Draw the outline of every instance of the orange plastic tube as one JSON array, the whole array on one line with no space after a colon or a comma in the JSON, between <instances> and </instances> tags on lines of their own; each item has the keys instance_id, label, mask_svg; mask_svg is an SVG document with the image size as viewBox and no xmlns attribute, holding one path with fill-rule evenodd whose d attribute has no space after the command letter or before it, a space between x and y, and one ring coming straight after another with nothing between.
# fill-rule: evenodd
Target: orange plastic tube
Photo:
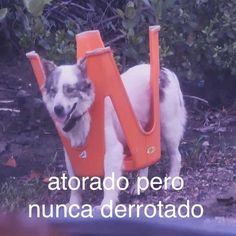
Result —
<instances>
[{"instance_id":1,"label":"orange plastic tube","mask_svg":"<svg viewBox=\"0 0 236 236\"><path fill-rule=\"evenodd\" d=\"M105 139L104 132L104 98L109 96L117 113L118 117L126 138L129 150L129 154L124 159L123 170L128 171L137 170L151 165L160 159L160 131L159 108L158 82L159 74L159 45L158 38L159 26L149 27L150 60L151 68L151 103L152 110L150 122L150 130L146 132L140 125L136 118L123 85L110 48L105 48L100 36L99 31L91 31L85 32L76 36L77 50L77 61L86 56L87 62L87 72L88 76L92 81L95 89L96 99L90 111L92 119L90 132L85 146L81 148L75 148L71 147L70 142L64 137L62 133L58 130L65 149L71 161L73 169L76 175L81 176L104 176L104 170ZM40 87L42 88L42 83L44 75L39 57L34 51L26 55L31 61L33 69Z\"/></svg>"}]
</instances>

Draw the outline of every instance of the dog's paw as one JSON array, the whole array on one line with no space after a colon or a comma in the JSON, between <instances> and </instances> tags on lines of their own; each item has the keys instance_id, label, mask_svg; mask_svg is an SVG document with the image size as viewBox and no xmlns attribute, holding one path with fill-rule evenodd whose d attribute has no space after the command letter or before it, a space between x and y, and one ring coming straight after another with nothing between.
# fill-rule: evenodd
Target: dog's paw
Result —
<instances>
[{"instance_id":1,"label":"dog's paw","mask_svg":"<svg viewBox=\"0 0 236 236\"><path fill-rule=\"evenodd\" d=\"M173 184L172 187L175 187L173 188L178 189L182 184L180 179L176 179Z\"/></svg>"},{"instance_id":2,"label":"dog's paw","mask_svg":"<svg viewBox=\"0 0 236 236\"><path fill-rule=\"evenodd\" d=\"M100 213L102 209L102 205L98 205L93 207L93 212L98 213Z\"/></svg>"},{"instance_id":3,"label":"dog's paw","mask_svg":"<svg viewBox=\"0 0 236 236\"><path fill-rule=\"evenodd\" d=\"M143 188L144 186L143 187L141 182L140 185L139 194L138 191L138 187L136 182L135 184L133 184L129 190L129 194L133 196L136 196L141 194L145 192L146 189Z\"/></svg>"},{"instance_id":4,"label":"dog's paw","mask_svg":"<svg viewBox=\"0 0 236 236\"><path fill-rule=\"evenodd\" d=\"M181 185L181 181L178 179L174 180L176 181L168 181L166 185L165 183L162 188L162 189L167 190L178 189Z\"/></svg>"},{"instance_id":5,"label":"dog's paw","mask_svg":"<svg viewBox=\"0 0 236 236\"><path fill-rule=\"evenodd\" d=\"M69 202L65 204L67 209L68 210L73 204Z\"/></svg>"},{"instance_id":6,"label":"dog's paw","mask_svg":"<svg viewBox=\"0 0 236 236\"><path fill-rule=\"evenodd\" d=\"M98 205L94 207L93 208L93 215L98 216L104 215L105 213L105 215L110 214L108 213L112 210L108 207L105 206L107 205L104 205L100 204L102 205Z\"/></svg>"},{"instance_id":7,"label":"dog's paw","mask_svg":"<svg viewBox=\"0 0 236 236\"><path fill-rule=\"evenodd\" d=\"M137 184L133 184L129 190L129 194L133 196L134 196L138 195L137 188Z\"/></svg>"},{"instance_id":8,"label":"dog's paw","mask_svg":"<svg viewBox=\"0 0 236 236\"><path fill-rule=\"evenodd\" d=\"M67 209L74 205L77 205L79 207L82 205L78 202L69 202L65 204Z\"/></svg>"},{"instance_id":9,"label":"dog's paw","mask_svg":"<svg viewBox=\"0 0 236 236\"><path fill-rule=\"evenodd\" d=\"M108 199L103 199L103 200L100 205L98 205L94 207L93 206L94 211L100 211L107 212L105 211L114 209L118 201L118 199L106 198Z\"/></svg>"}]
</instances>

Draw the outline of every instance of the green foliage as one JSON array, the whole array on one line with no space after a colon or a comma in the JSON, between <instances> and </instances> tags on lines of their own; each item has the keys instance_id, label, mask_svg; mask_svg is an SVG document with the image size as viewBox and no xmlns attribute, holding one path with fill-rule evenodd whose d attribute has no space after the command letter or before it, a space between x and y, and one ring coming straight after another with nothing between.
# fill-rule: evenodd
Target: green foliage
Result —
<instances>
[{"instance_id":1,"label":"green foliage","mask_svg":"<svg viewBox=\"0 0 236 236\"><path fill-rule=\"evenodd\" d=\"M196 81L201 85L209 73L221 79L226 75L236 75L236 0L195 0L191 1L185 0L146 0L98 1L90 0L86 1L66 0L15 0L7 4L0 4L0 19L7 21L8 29L11 33L11 38L21 50L28 51L33 49L39 51L46 56L60 62L70 62L74 60L75 51L74 38L75 34L85 30L99 29L107 44L111 45L117 57L118 62L123 69L135 64L148 61L148 25L161 24L161 64L173 68L180 76L188 81Z\"/></svg>"},{"instance_id":2,"label":"green foliage","mask_svg":"<svg viewBox=\"0 0 236 236\"><path fill-rule=\"evenodd\" d=\"M1 23L2 19L3 21L6 16L8 12L8 9L7 8L4 8L0 9L0 21Z\"/></svg>"},{"instance_id":3,"label":"green foliage","mask_svg":"<svg viewBox=\"0 0 236 236\"><path fill-rule=\"evenodd\" d=\"M38 16L42 15L44 7L45 7L45 5L50 3L52 1L50 0L23 0L25 6L30 13L34 16Z\"/></svg>"},{"instance_id":4,"label":"green foliage","mask_svg":"<svg viewBox=\"0 0 236 236\"><path fill-rule=\"evenodd\" d=\"M131 63L138 63L147 59L147 48L148 44L147 35L147 29L149 25L157 24L161 24L161 61L162 65L172 68L177 72L180 77L190 82L197 82L198 86L203 86L205 80L209 77L213 77L217 84L217 79L222 80L228 76L236 76L236 2L233 0L198 0L194 1L182 0L151 0L149 1L128 1L122 10L118 9L120 15L122 19L122 27L120 30L125 36L126 41L122 46L121 42L122 51Z\"/></svg>"},{"instance_id":5,"label":"green foliage","mask_svg":"<svg viewBox=\"0 0 236 236\"><path fill-rule=\"evenodd\" d=\"M48 14L50 13L46 11L48 6L48 11L52 5L48 5L52 0L15 0L8 4L7 5L8 13L5 17L7 22L5 32L7 31L11 38L10 38L9 42L13 43L17 50L26 52L31 50L35 50L39 51L46 57L52 58L56 61L61 62L69 61L70 62L74 61L74 36L77 29L76 25L66 19L63 26L58 26L56 22L48 18Z\"/></svg>"},{"instance_id":6,"label":"green foliage","mask_svg":"<svg viewBox=\"0 0 236 236\"><path fill-rule=\"evenodd\" d=\"M167 45L172 53L172 55L165 56L166 61L178 68L179 72L185 73L185 77L188 79L201 79L205 73L214 72L220 76L222 76L221 72L227 72L235 76L236 62L235 46L236 32L236 4L234 0L205 0L191 1L183 0L178 4L174 4L172 9L170 9L169 13L172 17L161 19L161 24L163 27L163 40L165 41L164 45ZM168 16L168 13L164 14Z\"/></svg>"}]
</instances>

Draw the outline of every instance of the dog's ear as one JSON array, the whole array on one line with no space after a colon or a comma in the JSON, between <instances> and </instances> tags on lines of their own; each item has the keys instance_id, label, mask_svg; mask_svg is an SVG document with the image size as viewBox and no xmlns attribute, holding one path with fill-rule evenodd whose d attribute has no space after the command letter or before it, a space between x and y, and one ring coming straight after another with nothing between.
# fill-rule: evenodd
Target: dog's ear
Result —
<instances>
[{"instance_id":1,"label":"dog's ear","mask_svg":"<svg viewBox=\"0 0 236 236\"><path fill-rule=\"evenodd\" d=\"M44 59L41 60L44 70L45 76L48 77L56 68L57 67L54 63L54 62Z\"/></svg>"},{"instance_id":2,"label":"dog's ear","mask_svg":"<svg viewBox=\"0 0 236 236\"><path fill-rule=\"evenodd\" d=\"M87 76L86 61L86 57L84 57L81 59L80 60L77 65L78 65L78 67L81 73L83 78L86 78Z\"/></svg>"}]
</instances>

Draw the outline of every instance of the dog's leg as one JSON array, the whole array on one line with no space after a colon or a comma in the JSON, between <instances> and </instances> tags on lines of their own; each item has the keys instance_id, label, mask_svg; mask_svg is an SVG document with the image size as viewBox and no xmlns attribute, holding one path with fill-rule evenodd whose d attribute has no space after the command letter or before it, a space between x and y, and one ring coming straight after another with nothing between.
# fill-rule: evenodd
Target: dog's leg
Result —
<instances>
[{"instance_id":1,"label":"dog's leg","mask_svg":"<svg viewBox=\"0 0 236 236\"><path fill-rule=\"evenodd\" d=\"M77 204L77 205L81 205L82 203L81 190L69 190L71 191L70 196L70 197L68 205ZM65 157L65 161L68 172L69 177L73 177L74 175L73 169L72 168L71 163L68 156L66 151L64 149ZM71 180L71 187L76 187L76 184L74 179L72 182Z\"/></svg>"},{"instance_id":2,"label":"dog's leg","mask_svg":"<svg viewBox=\"0 0 236 236\"><path fill-rule=\"evenodd\" d=\"M146 177L147 179L148 175L148 167L146 168L140 169L137 173L137 178L138 178ZM131 195L137 195L137 179L136 180L135 182L130 189L130 191L129 191ZM141 185L145 184L141 180L140 184L141 186L139 187L142 187L141 193L142 191L142 193L146 190L142 190L146 187Z\"/></svg>"},{"instance_id":3,"label":"dog's leg","mask_svg":"<svg viewBox=\"0 0 236 236\"><path fill-rule=\"evenodd\" d=\"M181 155L178 148L178 145L169 148L168 151L170 158L170 171L169 175L171 178L178 177L180 175L181 165ZM176 181L174 182L176 186L174 187L178 187L181 183L178 181ZM171 187L169 186L168 186L169 188Z\"/></svg>"},{"instance_id":4,"label":"dog's leg","mask_svg":"<svg viewBox=\"0 0 236 236\"><path fill-rule=\"evenodd\" d=\"M110 101L106 99L105 108L105 148L106 148L104 160L104 168L105 176L103 177L111 177L113 172L114 174L115 180L119 178L122 174L123 152L124 154L123 146L122 144L117 137L117 135L113 122L114 122L111 114L111 110L109 109L110 105ZM104 204L108 204L111 200L112 201L114 206L118 201L119 189L118 189L115 184L115 189L113 190L108 190L104 189L104 197L102 201L101 205L102 207Z\"/></svg>"},{"instance_id":5,"label":"dog's leg","mask_svg":"<svg viewBox=\"0 0 236 236\"><path fill-rule=\"evenodd\" d=\"M176 132L175 134L173 127L172 128L167 126L164 132L162 132L162 137L164 140L167 153L169 155L170 159L170 168L169 177L174 178L174 177L178 177L180 175L181 165L181 155L179 151L179 146L180 140L182 136L182 133L181 133ZM177 187L181 184L180 183L179 181L175 181L175 187ZM171 186L171 181L169 181L168 183L168 187L170 190Z\"/></svg>"},{"instance_id":6,"label":"dog's leg","mask_svg":"<svg viewBox=\"0 0 236 236\"><path fill-rule=\"evenodd\" d=\"M115 135L114 130L109 130L109 134L107 138L105 143L107 148L106 151L105 155L104 164L105 177L111 177L114 172L115 180L119 178L122 174L123 153L123 146L117 139ZM101 205L107 204L111 201L112 201L114 205L118 202L118 199L119 191L115 184L115 189L113 190L108 190L104 189L104 197L102 201Z\"/></svg>"},{"instance_id":7,"label":"dog's leg","mask_svg":"<svg viewBox=\"0 0 236 236\"><path fill-rule=\"evenodd\" d=\"M184 104L182 93L180 89L178 79L175 74L170 71L165 69L162 79L162 86L160 83L160 88L164 96L162 96L162 100L160 104L160 111L161 133L161 138L167 152L170 158L170 170L169 175L171 178L178 177L180 173L181 167L181 155L179 149L180 142L184 132L186 120L186 110ZM180 181L174 181L176 188L181 184ZM171 182L173 181L168 181L169 189L171 186Z\"/></svg>"}]
</instances>

